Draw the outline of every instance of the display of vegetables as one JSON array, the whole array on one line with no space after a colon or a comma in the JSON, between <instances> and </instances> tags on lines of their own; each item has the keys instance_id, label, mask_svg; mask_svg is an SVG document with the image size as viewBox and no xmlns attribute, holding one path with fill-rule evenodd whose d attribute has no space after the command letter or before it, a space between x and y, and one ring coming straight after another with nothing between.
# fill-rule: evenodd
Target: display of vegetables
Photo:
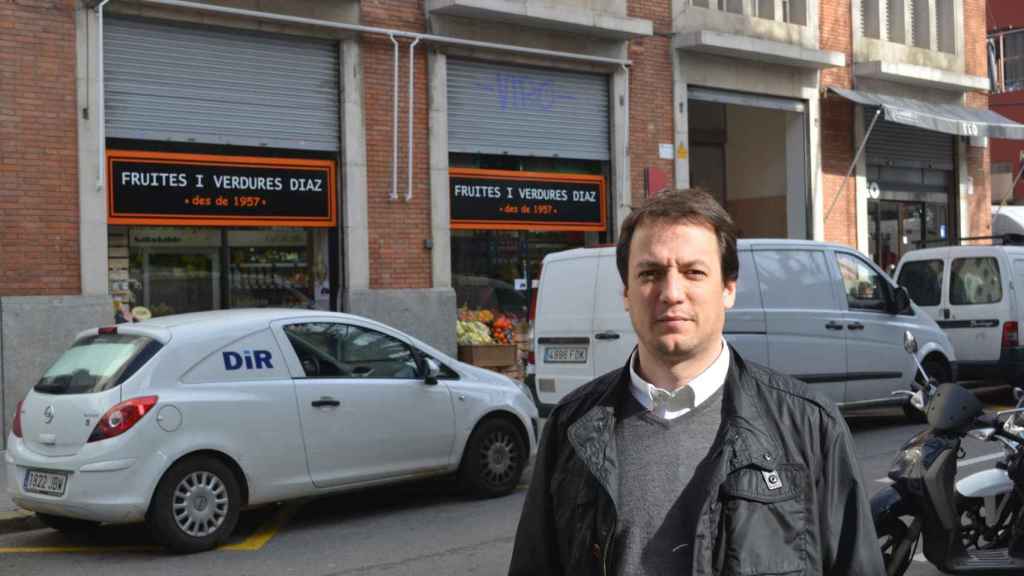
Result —
<instances>
[{"instance_id":1,"label":"display of vegetables","mask_svg":"<svg viewBox=\"0 0 1024 576\"><path fill-rule=\"evenodd\" d=\"M514 326L512 320L503 315L495 315L492 311L484 309L480 310L473 310L463 307L458 310L457 333L457 344L514 344Z\"/></svg>"}]
</instances>

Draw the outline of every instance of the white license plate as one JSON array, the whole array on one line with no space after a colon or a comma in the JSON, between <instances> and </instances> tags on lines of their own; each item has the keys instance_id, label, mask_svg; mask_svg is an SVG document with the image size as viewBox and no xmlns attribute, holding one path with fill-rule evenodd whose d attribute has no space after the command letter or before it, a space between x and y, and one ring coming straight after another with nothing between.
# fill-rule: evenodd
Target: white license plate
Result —
<instances>
[{"instance_id":1,"label":"white license plate","mask_svg":"<svg viewBox=\"0 0 1024 576\"><path fill-rule=\"evenodd\" d=\"M550 347L545 349L544 361L547 363L587 363L587 347Z\"/></svg>"},{"instance_id":2,"label":"white license plate","mask_svg":"<svg viewBox=\"0 0 1024 576\"><path fill-rule=\"evenodd\" d=\"M31 492L57 496L63 496L65 491L67 475L66 473L57 473L29 470L26 475L24 488L27 492Z\"/></svg>"}]
</instances>

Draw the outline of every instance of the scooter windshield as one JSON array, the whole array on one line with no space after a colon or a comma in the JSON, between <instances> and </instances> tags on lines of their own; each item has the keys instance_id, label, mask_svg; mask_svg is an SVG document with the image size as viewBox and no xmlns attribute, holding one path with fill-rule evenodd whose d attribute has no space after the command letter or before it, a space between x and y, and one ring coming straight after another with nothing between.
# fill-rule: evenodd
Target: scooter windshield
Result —
<instances>
[{"instance_id":1,"label":"scooter windshield","mask_svg":"<svg viewBox=\"0 0 1024 576\"><path fill-rule=\"evenodd\" d=\"M970 392L956 383L947 383L938 387L935 395L929 400L927 411L928 422L931 429L942 432L965 432L983 411L983 404Z\"/></svg>"}]
</instances>

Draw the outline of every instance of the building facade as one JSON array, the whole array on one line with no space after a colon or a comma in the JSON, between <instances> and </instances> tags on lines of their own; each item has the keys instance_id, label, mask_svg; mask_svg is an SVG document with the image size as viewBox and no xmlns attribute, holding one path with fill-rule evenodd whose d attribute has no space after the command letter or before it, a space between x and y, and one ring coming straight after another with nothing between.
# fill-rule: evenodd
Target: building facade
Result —
<instances>
[{"instance_id":1,"label":"building facade","mask_svg":"<svg viewBox=\"0 0 1024 576\"><path fill-rule=\"evenodd\" d=\"M28 381L79 328L144 315L251 306L295 306L347 311L389 322L453 354L459 307L525 320L543 256L553 251L612 242L630 207L663 187L703 186L721 199L747 237L813 238L854 245L886 267L913 246L986 233L990 197L987 130L982 114L988 104L985 0L519 0L237 1L55 0L0 6L0 48L0 132L0 367L5 423ZM938 105L967 120L963 130L909 116Z\"/></svg>"},{"instance_id":2,"label":"building facade","mask_svg":"<svg viewBox=\"0 0 1024 576\"><path fill-rule=\"evenodd\" d=\"M990 77L993 87L990 99L990 109L1017 122L1024 122L1024 12L1019 4L1010 0L990 0L987 27L989 35ZM1018 141L999 139L991 142L992 204L1024 204L1024 187L1017 177L1022 165L1024 146Z\"/></svg>"}]
</instances>

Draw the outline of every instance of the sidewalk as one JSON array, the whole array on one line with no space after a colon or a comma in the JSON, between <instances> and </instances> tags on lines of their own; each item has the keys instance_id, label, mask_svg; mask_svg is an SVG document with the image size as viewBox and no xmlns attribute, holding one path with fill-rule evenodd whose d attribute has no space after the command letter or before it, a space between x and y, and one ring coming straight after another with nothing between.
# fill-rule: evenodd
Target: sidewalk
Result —
<instances>
[{"instance_id":1,"label":"sidewalk","mask_svg":"<svg viewBox=\"0 0 1024 576\"><path fill-rule=\"evenodd\" d=\"M32 513L17 507L7 495L6 486L6 472L5 451L0 450L0 534L36 529L41 526Z\"/></svg>"}]
</instances>

